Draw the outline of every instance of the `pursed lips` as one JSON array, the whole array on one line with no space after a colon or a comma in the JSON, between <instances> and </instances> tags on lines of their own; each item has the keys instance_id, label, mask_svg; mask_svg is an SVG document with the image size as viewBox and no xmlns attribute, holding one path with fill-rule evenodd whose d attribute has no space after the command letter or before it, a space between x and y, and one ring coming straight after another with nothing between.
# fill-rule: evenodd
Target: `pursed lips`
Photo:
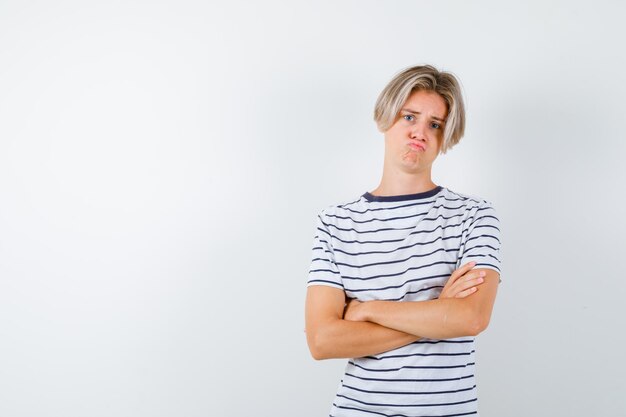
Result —
<instances>
[{"instance_id":1,"label":"pursed lips","mask_svg":"<svg viewBox=\"0 0 626 417\"><path fill-rule=\"evenodd\" d=\"M418 149L423 151L425 150L425 146L421 143L417 142L410 142L409 145L412 149Z\"/></svg>"}]
</instances>

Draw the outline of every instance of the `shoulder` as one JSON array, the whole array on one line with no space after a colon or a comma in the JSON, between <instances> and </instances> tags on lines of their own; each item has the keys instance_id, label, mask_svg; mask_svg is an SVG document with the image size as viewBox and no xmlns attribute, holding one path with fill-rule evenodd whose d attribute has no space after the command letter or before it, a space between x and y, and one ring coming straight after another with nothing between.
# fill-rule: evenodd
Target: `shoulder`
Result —
<instances>
[{"instance_id":1,"label":"shoulder","mask_svg":"<svg viewBox=\"0 0 626 417\"><path fill-rule=\"evenodd\" d=\"M495 210L492 201L478 196L460 192L454 191L444 187L444 199L451 201L455 201L459 204L465 207L465 209L470 211L479 210Z\"/></svg>"},{"instance_id":2,"label":"shoulder","mask_svg":"<svg viewBox=\"0 0 626 417\"><path fill-rule=\"evenodd\" d=\"M448 201L453 201L457 209L462 212L461 216L463 225L470 225L479 222L489 222L498 227L500 222L498 214L491 200L486 199L480 196L453 191L446 188L444 196Z\"/></svg>"},{"instance_id":3,"label":"shoulder","mask_svg":"<svg viewBox=\"0 0 626 417\"><path fill-rule=\"evenodd\" d=\"M350 213L361 213L364 209L364 198L362 195L357 198L354 198L348 201L342 203L329 205L320 210L319 214L319 218L325 223L334 221L331 219L335 219L345 217L350 217Z\"/></svg>"}]
</instances>

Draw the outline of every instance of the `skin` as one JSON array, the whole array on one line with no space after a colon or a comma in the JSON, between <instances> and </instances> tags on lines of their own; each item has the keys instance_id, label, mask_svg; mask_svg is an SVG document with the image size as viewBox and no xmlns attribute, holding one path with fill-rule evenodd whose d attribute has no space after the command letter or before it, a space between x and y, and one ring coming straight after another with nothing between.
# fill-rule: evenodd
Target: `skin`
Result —
<instances>
[{"instance_id":1,"label":"skin","mask_svg":"<svg viewBox=\"0 0 626 417\"><path fill-rule=\"evenodd\" d=\"M447 106L443 98L435 92L419 90L411 94L403 106L394 124L384 133L385 143L385 152L382 178L380 184L372 193L373 195L384 196L410 194L428 191L436 187L431 178L432 165L439 153L443 137L444 121L447 115ZM425 149L416 149L417 144Z\"/></svg>"},{"instance_id":2,"label":"skin","mask_svg":"<svg viewBox=\"0 0 626 417\"><path fill-rule=\"evenodd\" d=\"M335 288L324 286L312 286L308 288L305 308L307 341L312 357L318 360L333 358L346 358L361 357L380 353L406 345L420 339L420 336L367 320L365 308L370 307L372 302L361 303L355 300L348 300L347 305L344 291ZM475 265L468 263L453 272L439 296L439 300L468 298L477 291L477 286L482 285L484 279L479 270L470 270ZM400 304L406 303L393 302Z\"/></svg>"},{"instance_id":3,"label":"skin","mask_svg":"<svg viewBox=\"0 0 626 417\"><path fill-rule=\"evenodd\" d=\"M347 305L344 314L344 320L350 320L371 322L406 333L434 339L445 339L466 336L476 336L487 328L492 311L499 279L499 274L495 271L487 269L473 269L470 273L479 273L483 283L477 281L472 294L463 297L447 298L417 302L402 302L376 301L360 302L352 299Z\"/></svg>"},{"instance_id":4,"label":"skin","mask_svg":"<svg viewBox=\"0 0 626 417\"><path fill-rule=\"evenodd\" d=\"M499 277L498 272L488 269L476 269L470 262L454 271L441 293L438 299L418 302L370 301L347 300L342 290L325 286L309 286L307 292L305 315L307 340L312 356L317 359L361 357L380 353L406 345L424 337L438 339L477 335L487 327L494 304ZM378 196L404 195L429 191L436 187L431 178L432 165L439 154L448 109L444 99L436 92L419 90L412 93L404 104L393 125L385 133L385 153L382 179L379 185L371 194Z\"/></svg>"}]
</instances>

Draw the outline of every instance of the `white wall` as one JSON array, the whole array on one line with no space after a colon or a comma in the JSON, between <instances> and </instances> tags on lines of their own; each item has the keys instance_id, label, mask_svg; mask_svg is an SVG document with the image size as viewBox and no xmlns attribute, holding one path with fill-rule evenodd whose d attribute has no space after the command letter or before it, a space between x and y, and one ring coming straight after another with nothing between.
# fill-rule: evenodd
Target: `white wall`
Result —
<instances>
[{"instance_id":1,"label":"white wall","mask_svg":"<svg viewBox=\"0 0 626 417\"><path fill-rule=\"evenodd\" d=\"M0 416L36 416L326 416L345 361L314 362L308 354L303 331L303 306L315 216L321 208L359 196L377 186L382 166L382 138L371 119L375 98L390 78L403 67L427 62L459 75L466 94L469 127L461 144L436 162L434 181L460 192L482 196L493 202L501 217L503 238L503 279L490 328L478 338L479 384L482 416L618 416L626 410L624 391L624 242L624 107L626 59L623 49L625 5L618 2L589 2L341 1L319 2L85 1L0 1Z\"/></svg>"}]
</instances>

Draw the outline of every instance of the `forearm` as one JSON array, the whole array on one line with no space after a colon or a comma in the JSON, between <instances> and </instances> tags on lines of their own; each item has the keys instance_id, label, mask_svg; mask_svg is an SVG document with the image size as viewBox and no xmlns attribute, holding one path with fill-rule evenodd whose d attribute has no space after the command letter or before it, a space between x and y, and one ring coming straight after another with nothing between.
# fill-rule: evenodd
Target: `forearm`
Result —
<instances>
[{"instance_id":1,"label":"forearm","mask_svg":"<svg viewBox=\"0 0 626 417\"><path fill-rule=\"evenodd\" d=\"M496 271L483 269L479 269L463 275L470 279L460 280L456 279L451 286L447 282L446 287L438 299L423 301L381 301L351 302L347 309L346 318L350 320L371 322L406 333L417 335L425 338L442 339L467 336L474 336L485 330L489 323L496 295L499 279L499 275ZM472 278L476 273L485 278L480 284L480 289L476 287L479 283ZM454 294L463 294L469 285L471 292L457 299ZM443 297L447 287L450 291Z\"/></svg>"},{"instance_id":2,"label":"forearm","mask_svg":"<svg viewBox=\"0 0 626 417\"><path fill-rule=\"evenodd\" d=\"M337 318L329 321L307 333L308 344L314 359L345 358L363 357L376 354L404 346L418 340L420 337L386 327L375 323L362 321L350 321Z\"/></svg>"},{"instance_id":3,"label":"forearm","mask_svg":"<svg viewBox=\"0 0 626 417\"><path fill-rule=\"evenodd\" d=\"M487 325L484 319L485 315L480 312L466 299L437 299L428 301L406 302L382 301L370 301L362 305L362 319L377 324L406 333L434 339L442 339L466 336L474 336L481 332Z\"/></svg>"}]
</instances>

